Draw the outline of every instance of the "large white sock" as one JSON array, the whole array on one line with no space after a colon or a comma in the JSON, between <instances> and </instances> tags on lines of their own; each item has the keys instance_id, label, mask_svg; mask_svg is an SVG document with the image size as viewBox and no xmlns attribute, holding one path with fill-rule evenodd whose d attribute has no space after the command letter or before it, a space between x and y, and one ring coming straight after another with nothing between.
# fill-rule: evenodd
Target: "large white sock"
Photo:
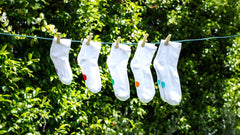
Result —
<instances>
[{"instance_id":1,"label":"large white sock","mask_svg":"<svg viewBox=\"0 0 240 135\"><path fill-rule=\"evenodd\" d=\"M90 45L86 45L87 40L86 38L83 42L82 46L77 58L79 66L80 66L83 74L83 77L87 86L91 92L96 93L100 91L101 89L101 81L99 69L98 64L98 59L101 48L101 43L92 41L90 41Z\"/></svg>"},{"instance_id":2,"label":"large white sock","mask_svg":"<svg viewBox=\"0 0 240 135\"><path fill-rule=\"evenodd\" d=\"M119 44L119 48L115 48L115 43L113 43L111 49L111 51L108 57L107 62L108 67L110 71L111 78L115 96L120 100L122 101L126 101L130 96L130 90L128 77L127 70L127 65L131 51L131 50L130 46Z\"/></svg>"},{"instance_id":3,"label":"large white sock","mask_svg":"<svg viewBox=\"0 0 240 135\"><path fill-rule=\"evenodd\" d=\"M139 42L138 45L137 49L133 58L130 65L134 75L135 80L135 84L137 91L138 98L139 98L141 102L146 103L150 102L153 98L155 94L155 89L153 80L151 72L150 67L152 60L154 54L157 48L157 47L152 44L147 43L146 42L144 47L140 46L142 45L142 42Z\"/></svg>"},{"instance_id":4,"label":"large white sock","mask_svg":"<svg viewBox=\"0 0 240 135\"><path fill-rule=\"evenodd\" d=\"M57 44L57 39L58 38L54 37L50 50L50 55L52 61L53 61L58 77L59 75L60 80L63 84L67 85L71 84L72 78L73 80L72 71L69 62L69 52L71 44L71 39L60 39L60 44Z\"/></svg>"},{"instance_id":5,"label":"large white sock","mask_svg":"<svg viewBox=\"0 0 240 135\"><path fill-rule=\"evenodd\" d=\"M154 67L156 71L157 75L157 79L159 87L161 97L163 100L171 105L178 105L180 102L182 97L180 83L179 76L177 70L177 65L179 56L181 49L181 43L171 42L169 42L167 46L165 44L164 46L165 40L161 40L161 44L160 45L156 56L154 60Z\"/></svg>"}]
</instances>

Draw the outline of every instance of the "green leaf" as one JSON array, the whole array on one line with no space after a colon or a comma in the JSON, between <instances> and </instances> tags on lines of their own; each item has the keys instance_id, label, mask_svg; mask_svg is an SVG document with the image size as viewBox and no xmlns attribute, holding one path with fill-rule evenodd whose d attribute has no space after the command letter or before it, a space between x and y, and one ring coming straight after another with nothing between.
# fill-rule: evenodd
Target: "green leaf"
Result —
<instances>
[{"instance_id":1,"label":"green leaf","mask_svg":"<svg viewBox=\"0 0 240 135\"><path fill-rule=\"evenodd\" d=\"M5 122L3 123L0 124L0 129L4 128L7 122Z\"/></svg>"},{"instance_id":2,"label":"green leaf","mask_svg":"<svg viewBox=\"0 0 240 135\"><path fill-rule=\"evenodd\" d=\"M4 45L1 50L2 53L5 49L6 49L7 45Z\"/></svg>"},{"instance_id":3,"label":"green leaf","mask_svg":"<svg viewBox=\"0 0 240 135\"><path fill-rule=\"evenodd\" d=\"M7 130L0 130L0 134L4 134L7 133Z\"/></svg>"},{"instance_id":4,"label":"green leaf","mask_svg":"<svg viewBox=\"0 0 240 135\"><path fill-rule=\"evenodd\" d=\"M12 79L13 82L16 82L22 79L19 77L17 77Z\"/></svg>"},{"instance_id":5,"label":"green leaf","mask_svg":"<svg viewBox=\"0 0 240 135\"><path fill-rule=\"evenodd\" d=\"M32 53L28 53L28 59L31 60L32 58Z\"/></svg>"},{"instance_id":6,"label":"green leaf","mask_svg":"<svg viewBox=\"0 0 240 135\"><path fill-rule=\"evenodd\" d=\"M27 22L29 26L31 22L31 18L27 18Z\"/></svg>"},{"instance_id":7,"label":"green leaf","mask_svg":"<svg viewBox=\"0 0 240 135\"><path fill-rule=\"evenodd\" d=\"M41 13L39 15L41 19L44 19L44 15L45 14Z\"/></svg>"}]
</instances>

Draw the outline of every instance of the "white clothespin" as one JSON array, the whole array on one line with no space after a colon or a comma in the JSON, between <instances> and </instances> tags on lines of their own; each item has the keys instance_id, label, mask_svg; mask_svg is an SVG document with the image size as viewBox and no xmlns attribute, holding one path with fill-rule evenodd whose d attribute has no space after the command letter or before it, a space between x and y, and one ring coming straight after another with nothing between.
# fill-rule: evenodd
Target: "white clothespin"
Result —
<instances>
[{"instance_id":1,"label":"white clothespin","mask_svg":"<svg viewBox=\"0 0 240 135\"><path fill-rule=\"evenodd\" d=\"M57 44L60 44L61 34L62 33L57 33Z\"/></svg>"},{"instance_id":2,"label":"white clothespin","mask_svg":"<svg viewBox=\"0 0 240 135\"><path fill-rule=\"evenodd\" d=\"M144 47L148 36L149 36L149 34L145 34L143 39L142 46L143 47Z\"/></svg>"},{"instance_id":3,"label":"white clothespin","mask_svg":"<svg viewBox=\"0 0 240 135\"><path fill-rule=\"evenodd\" d=\"M167 46L170 40L171 36L171 34L169 34L165 40L166 40L165 43L166 47Z\"/></svg>"},{"instance_id":4,"label":"white clothespin","mask_svg":"<svg viewBox=\"0 0 240 135\"><path fill-rule=\"evenodd\" d=\"M115 49L116 47L116 49L119 48L119 45L121 37L119 36L116 41Z\"/></svg>"},{"instance_id":5,"label":"white clothespin","mask_svg":"<svg viewBox=\"0 0 240 135\"><path fill-rule=\"evenodd\" d=\"M90 45L90 43L93 33L89 33L91 34L88 36L88 39L86 45Z\"/></svg>"}]
</instances>

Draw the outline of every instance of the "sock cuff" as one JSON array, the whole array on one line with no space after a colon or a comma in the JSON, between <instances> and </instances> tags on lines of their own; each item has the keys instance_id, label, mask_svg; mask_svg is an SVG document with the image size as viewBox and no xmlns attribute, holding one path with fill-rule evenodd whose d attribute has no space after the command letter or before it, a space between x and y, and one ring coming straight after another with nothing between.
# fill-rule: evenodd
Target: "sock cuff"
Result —
<instances>
[{"instance_id":1,"label":"sock cuff","mask_svg":"<svg viewBox=\"0 0 240 135\"><path fill-rule=\"evenodd\" d=\"M81 62L80 61L84 59L86 60L87 59L91 59L98 60L101 49L101 43L92 41L90 41L90 45L88 45L86 44L87 40L88 39L84 39L84 40L79 53L77 59L80 65Z\"/></svg>"},{"instance_id":2,"label":"sock cuff","mask_svg":"<svg viewBox=\"0 0 240 135\"><path fill-rule=\"evenodd\" d=\"M175 42L169 41L168 45L169 45L175 48L179 48L180 49L182 45L182 43ZM165 44L165 40L163 40L164 42Z\"/></svg>"},{"instance_id":3,"label":"sock cuff","mask_svg":"<svg viewBox=\"0 0 240 135\"><path fill-rule=\"evenodd\" d=\"M117 43L113 43L112 46L112 48L119 49L121 49L127 52L130 52L131 51L131 47L127 45L121 44L119 44L119 48L115 48L115 44Z\"/></svg>"},{"instance_id":4,"label":"sock cuff","mask_svg":"<svg viewBox=\"0 0 240 135\"><path fill-rule=\"evenodd\" d=\"M158 48L153 44L149 43L145 43L145 46L143 46L151 50L156 50ZM143 41L141 41L138 43L138 47L140 45L141 46Z\"/></svg>"},{"instance_id":5,"label":"sock cuff","mask_svg":"<svg viewBox=\"0 0 240 135\"><path fill-rule=\"evenodd\" d=\"M144 47L140 46L142 45L142 41L141 40L138 44L137 48L134 55L133 59L131 63L134 64L132 63L137 63L143 65L148 64L146 65L151 64L153 56L157 48L154 44L147 43L146 42Z\"/></svg>"},{"instance_id":6,"label":"sock cuff","mask_svg":"<svg viewBox=\"0 0 240 135\"><path fill-rule=\"evenodd\" d=\"M149 43L145 43L145 45L146 46L142 47L142 42L141 40L138 44L137 50L138 49L144 50L144 52L150 52L146 54L146 55L150 53L151 54L153 55L155 52L157 48L154 44Z\"/></svg>"},{"instance_id":7,"label":"sock cuff","mask_svg":"<svg viewBox=\"0 0 240 135\"><path fill-rule=\"evenodd\" d=\"M60 44L57 44L57 39L58 38L54 37L52 43L52 44L50 48L50 56L53 57L67 57L68 59L68 56L71 44L71 39L60 39Z\"/></svg>"},{"instance_id":8,"label":"sock cuff","mask_svg":"<svg viewBox=\"0 0 240 135\"><path fill-rule=\"evenodd\" d=\"M90 46L94 46L94 48L96 48L98 50L102 49L101 48L101 43L100 42L90 41L90 45L88 46L92 45ZM83 44L84 45L86 45L87 41L87 39L84 39Z\"/></svg>"},{"instance_id":9,"label":"sock cuff","mask_svg":"<svg viewBox=\"0 0 240 135\"><path fill-rule=\"evenodd\" d=\"M121 54L127 55L129 58L131 51L131 47L123 44L119 44L119 47L117 48L115 48L115 43L113 43L111 47L111 50L110 55L112 52L116 52L116 51L120 53ZM114 55L115 57L115 54L111 54Z\"/></svg>"},{"instance_id":10,"label":"sock cuff","mask_svg":"<svg viewBox=\"0 0 240 135\"><path fill-rule=\"evenodd\" d=\"M71 44L71 39L60 39L60 44L68 48L70 48ZM53 39L53 43L56 44L57 44L57 37L54 37Z\"/></svg>"},{"instance_id":11,"label":"sock cuff","mask_svg":"<svg viewBox=\"0 0 240 135\"><path fill-rule=\"evenodd\" d=\"M113 43L111 47L111 50L109 55L108 56L107 61L107 65L110 66L116 66L120 64L123 64L127 66L127 63L129 59L131 52L131 47L123 44L119 44L119 48L115 48L115 43Z\"/></svg>"},{"instance_id":12,"label":"sock cuff","mask_svg":"<svg viewBox=\"0 0 240 135\"><path fill-rule=\"evenodd\" d=\"M165 42L165 40L161 40L161 42L158 49L155 59L160 62L160 61L164 62L165 61L166 63L170 63L168 61L172 59L178 59L180 54L182 43L171 42L171 40L166 47ZM168 57L166 56L171 55L171 57Z\"/></svg>"},{"instance_id":13,"label":"sock cuff","mask_svg":"<svg viewBox=\"0 0 240 135\"><path fill-rule=\"evenodd\" d=\"M180 43L169 41L168 45L165 45L166 40L161 40L160 47L165 47L163 46L168 47L169 46L172 48L170 49L180 50L182 45L182 43Z\"/></svg>"}]
</instances>

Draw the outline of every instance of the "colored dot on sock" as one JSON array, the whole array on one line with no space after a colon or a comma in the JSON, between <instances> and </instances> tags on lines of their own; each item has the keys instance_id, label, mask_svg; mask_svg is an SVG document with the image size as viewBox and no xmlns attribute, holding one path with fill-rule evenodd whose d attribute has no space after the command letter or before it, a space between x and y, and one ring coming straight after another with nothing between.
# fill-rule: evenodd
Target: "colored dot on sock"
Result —
<instances>
[{"instance_id":1,"label":"colored dot on sock","mask_svg":"<svg viewBox=\"0 0 240 135\"><path fill-rule=\"evenodd\" d=\"M158 85L161 85L161 81L159 80L157 80Z\"/></svg>"},{"instance_id":2,"label":"colored dot on sock","mask_svg":"<svg viewBox=\"0 0 240 135\"><path fill-rule=\"evenodd\" d=\"M166 83L162 82L161 83L162 88L165 88L165 84Z\"/></svg>"},{"instance_id":3,"label":"colored dot on sock","mask_svg":"<svg viewBox=\"0 0 240 135\"><path fill-rule=\"evenodd\" d=\"M87 76L85 74L82 75L84 80L85 82L87 80Z\"/></svg>"},{"instance_id":4,"label":"colored dot on sock","mask_svg":"<svg viewBox=\"0 0 240 135\"><path fill-rule=\"evenodd\" d=\"M139 87L140 83L137 81L135 81L135 86L138 87Z\"/></svg>"},{"instance_id":5,"label":"colored dot on sock","mask_svg":"<svg viewBox=\"0 0 240 135\"><path fill-rule=\"evenodd\" d=\"M115 82L114 81L112 78L112 77L111 75L111 81L113 86Z\"/></svg>"}]
</instances>

